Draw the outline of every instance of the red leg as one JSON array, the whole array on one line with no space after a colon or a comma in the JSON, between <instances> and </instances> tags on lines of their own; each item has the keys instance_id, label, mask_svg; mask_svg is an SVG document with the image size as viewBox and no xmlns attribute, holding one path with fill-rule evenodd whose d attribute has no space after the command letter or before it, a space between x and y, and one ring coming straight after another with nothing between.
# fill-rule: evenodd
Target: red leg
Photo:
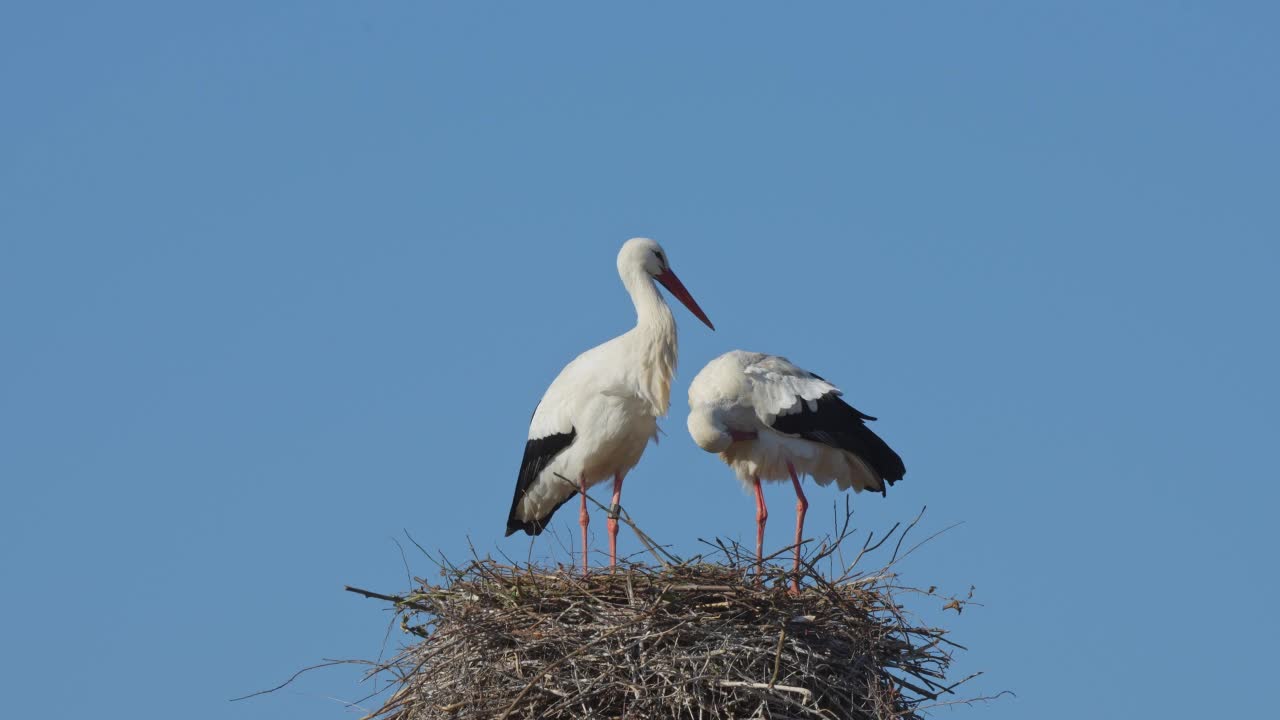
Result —
<instances>
[{"instance_id":1,"label":"red leg","mask_svg":"<svg viewBox=\"0 0 1280 720\"><path fill-rule=\"evenodd\" d=\"M585 476L580 476L580 486L581 504L579 522L581 528L582 538L582 566L583 574L587 575L588 541L587 529L590 521L587 506L587 490L585 482Z\"/></svg>"},{"instance_id":2,"label":"red leg","mask_svg":"<svg viewBox=\"0 0 1280 720\"><path fill-rule=\"evenodd\" d=\"M768 515L767 509L762 491L761 483L758 477L754 477L754 485L756 504L757 538L756 548L757 550L757 567L758 571L762 569L763 545L764 533Z\"/></svg>"},{"instance_id":3,"label":"red leg","mask_svg":"<svg viewBox=\"0 0 1280 720\"><path fill-rule=\"evenodd\" d=\"M624 475L619 473L615 474L612 500L607 522L610 546L610 568L616 567L616 541L619 528L618 517L620 506L620 497Z\"/></svg>"},{"instance_id":4,"label":"red leg","mask_svg":"<svg viewBox=\"0 0 1280 720\"><path fill-rule=\"evenodd\" d=\"M804 520L808 507L808 503L801 487L800 480L792 464L788 462L788 467L797 496L797 519L796 523L794 573L792 588L793 593L799 593L799 572L801 556L801 548Z\"/></svg>"}]
</instances>

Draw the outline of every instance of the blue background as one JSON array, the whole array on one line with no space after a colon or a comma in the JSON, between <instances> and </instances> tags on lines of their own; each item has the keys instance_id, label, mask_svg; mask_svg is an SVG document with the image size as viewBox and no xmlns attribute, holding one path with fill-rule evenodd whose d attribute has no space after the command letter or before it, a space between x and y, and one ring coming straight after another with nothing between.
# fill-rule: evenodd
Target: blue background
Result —
<instances>
[{"instance_id":1,"label":"blue background","mask_svg":"<svg viewBox=\"0 0 1280 720\"><path fill-rule=\"evenodd\" d=\"M365 691L352 668L317 671L275 695L229 704L324 657L377 657L389 618L341 585L403 590L402 531L456 559L476 548L563 562L574 513L557 516L555 536L501 538L530 412L559 368L580 351L628 328L633 314L613 268L618 245L633 235L653 235L720 330L713 334L678 307L682 357L665 436L630 477L623 502L646 530L685 555L701 537L753 538L753 504L728 471L685 436L686 385L703 362L732 347L781 353L835 381L907 460L908 476L887 498L855 497L859 525L880 530L928 505L922 531L964 522L903 565L904 581L975 595L985 606L940 615L940 599L907 600L969 647L956 673L986 670L968 692L1018 694L962 714L975 717L1224 717L1262 712L1274 672L1276 571L1274 530L1280 176L1277 12L1271 3L956 3L885 7L760 3L370 3L308 2L8 3L0 14L0 694L5 717L345 718ZM773 485L769 545L785 544L792 493ZM828 527L835 490L812 490L813 529ZM432 569L413 549L408 561L419 574Z\"/></svg>"}]
</instances>

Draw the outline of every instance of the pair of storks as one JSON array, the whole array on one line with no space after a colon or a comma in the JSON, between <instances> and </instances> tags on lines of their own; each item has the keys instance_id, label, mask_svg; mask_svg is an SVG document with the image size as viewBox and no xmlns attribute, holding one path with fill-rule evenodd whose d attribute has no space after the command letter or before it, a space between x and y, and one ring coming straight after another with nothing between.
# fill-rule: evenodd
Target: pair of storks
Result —
<instances>
[{"instance_id":1,"label":"pair of storks","mask_svg":"<svg viewBox=\"0 0 1280 720\"><path fill-rule=\"evenodd\" d=\"M590 487L612 478L613 492L608 522L611 567L616 563L617 514L624 476L637 464L648 442L657 436L657 420L668 412L671 382L677 360L677 332L673 315L654 284L660 283L710 329L715 328L672 270L661 246L649 238L627 240L617 258L617 270L636 307L637 325L626 333L579 355L553 381L533 414L505 534L521 530L533 536L542 532L556 509L580 494L583 564L586 569L588 516L586 493ZM767 512L760 481L792 481L797 497L795 571L799 569L803 524L808 505L799 478L807 474L823 485L835 481L840 489L883 491L905 475L902 459L864 423L873 419L844 402L838 387L778 356L733 350L711 361L694 379L689 391L688 431L702 449L719 454L743 481L753 484L757 509L757 561L761 560Z\"/></svg>"}]
</instances>

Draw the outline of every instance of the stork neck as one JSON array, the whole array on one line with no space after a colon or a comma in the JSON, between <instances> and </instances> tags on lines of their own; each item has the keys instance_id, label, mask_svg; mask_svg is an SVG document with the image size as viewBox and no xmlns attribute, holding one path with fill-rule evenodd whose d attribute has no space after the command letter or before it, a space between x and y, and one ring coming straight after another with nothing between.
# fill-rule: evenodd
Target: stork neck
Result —
<instances>
[{"instance_id":1,"label":"stork neck","mask_svg":"<svg viewBox=\"0 0 1280 720\"><path fill-rule=\"evenodd\" d=\"M658 290L652 277L642 271L634 271L623 275L623 282L631 297L636 311L638 328L659 332L670 329L670 335L674 337L674 319L670 309Z\"/></svg>"},{"instance_id":2,"label":"stork neck","mask_svg":"<svg viewBox=\"0 0 1280 720\"><path fill-rule=\"evenodd\" d=\"M652 278L641 270L623 274L623 281L636 307L637 323L635 329L628 334L637 347L635 356L639 359L637 382L641 396L649 402L656 417L664 416L669 408L670 385L677 360L677 335L675 322L671 310L658 291Z\"/></svg>"}]
</instances>

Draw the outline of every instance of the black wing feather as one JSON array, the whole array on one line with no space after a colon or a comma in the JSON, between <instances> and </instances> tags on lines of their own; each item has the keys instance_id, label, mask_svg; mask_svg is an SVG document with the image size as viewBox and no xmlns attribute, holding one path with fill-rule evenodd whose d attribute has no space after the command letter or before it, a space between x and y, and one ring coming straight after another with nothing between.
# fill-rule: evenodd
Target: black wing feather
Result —
<instances>
[{"instance_id":1,"label":"black wing feather","mask_svg":"<svg viewBox=\"0 0 1280 720\"><path fill-rule=\"evenodd\" d=\"M905 476L905 465L900 457L888 444L865 425L865 421L876 419L860 412L834 393L829 393L816 400L816 410L811 410L808 403L800 399L800 412L778 416L771 427L780 432L800 437L853 453L869 465L875 473L891 485Z\"/></svg>"},{"instance_id":2,"label":"black wing feather","mask_svg":"<svg viewBox=\"0 0 1280 720\"><path fill-rule=\"evenodd\" d=\"M530 535L539 535L555 511L574 496L570 495L544 516L530 521L523 521L517 517L517 510L520 502L531 485L536 482L541 473L559 453L569 447L576 437L576 429L571 429L570 433L559 433L527 441L509 516L507 523L506 537L520 530Z\"/></svg>"}]
</instances>

